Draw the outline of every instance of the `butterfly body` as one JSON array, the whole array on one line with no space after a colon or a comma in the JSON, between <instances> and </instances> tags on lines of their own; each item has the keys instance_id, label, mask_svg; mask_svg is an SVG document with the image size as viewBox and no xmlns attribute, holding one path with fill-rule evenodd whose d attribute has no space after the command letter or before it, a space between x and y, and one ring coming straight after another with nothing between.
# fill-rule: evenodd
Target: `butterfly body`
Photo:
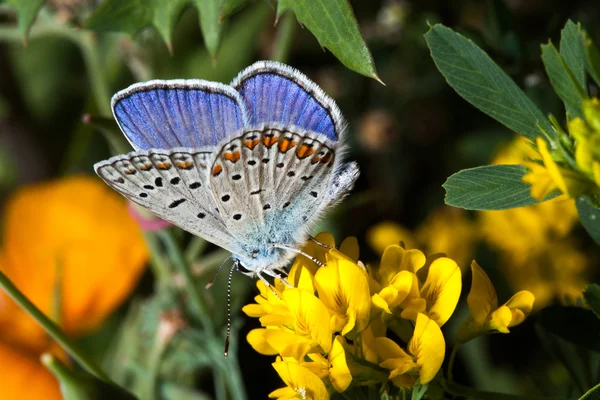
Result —
<instances>
[{"instance_id":1,"label":"butterfly body","mask_svg":"<svg viewBox=\"0 0 600 400\"><path fill-rule=\"evenodd\" d=\"M121 128L136 151L97 163L94 169L104 181L127 198L148 209L158 216L231 252L237 263L251 275L276 275L275 271L284 267L309 237L309 231L319 217L350 190L359 173L356 164L342 162L344 125L339 110L333 101L303 75L285 65L269 62L261 62L242 71L231 86L198 80L153 81L134 85L113 97L113 111Z\"/></svg>"}]
</instances>

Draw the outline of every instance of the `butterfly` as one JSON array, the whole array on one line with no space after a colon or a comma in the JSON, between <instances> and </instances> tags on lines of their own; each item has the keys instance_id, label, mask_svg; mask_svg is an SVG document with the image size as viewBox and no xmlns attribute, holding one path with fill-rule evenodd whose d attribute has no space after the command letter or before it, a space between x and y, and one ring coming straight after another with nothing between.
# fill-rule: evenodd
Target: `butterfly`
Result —
<instances>
[{"instance_id":1,"label":"butterfly","mask_svg":"<svg viewBox=\"0 0 600 400\"><path fill-rule=\"evenodd\" d=\"M135 151L96 163L93 169L107 184L128 199L144 207L159 217L232 253L235 269L261 279L269 286L264 275L282 278L284 266L297 254L303 254L300 248L310 239L309 232L320 216L350 191L359 175L357 163L343 161L346 125L339 108L316 84L294 68L277 62L260 61L243 70L229 85L202 80L155 80L135 84L113 95L111 105L116 121Z\"/></svg>"}]
</instances>

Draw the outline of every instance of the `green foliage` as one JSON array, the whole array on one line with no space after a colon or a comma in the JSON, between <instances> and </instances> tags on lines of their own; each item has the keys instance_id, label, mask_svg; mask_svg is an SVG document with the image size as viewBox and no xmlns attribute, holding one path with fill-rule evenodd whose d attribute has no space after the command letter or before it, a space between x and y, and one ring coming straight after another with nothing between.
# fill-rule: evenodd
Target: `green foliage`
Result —
<instances>
[{"instance_id":1,"label":"green foliage","mask_svg":"<svg viewBox=\"0 0 600 400\"><path fill-rule=\"evenodd\" d=\"M599 319L600 317L600 285L596 284L588 284L583 293L585 300L587 304L592 310Z\"/></svg>"},{"instance_id":2,"label":"green foliage","mask_svg":"<svg viewBox=\"0 0 600 400\"><path fill-rule=\"evenodd\" d=\"M580 396L580 400L600 400L600 384L591 389L587 392L581 397Z\"/></svg>"},{"instance_id":3,"label":"green foliage","mask_svg":"<svg viewBox=\"0 0 600 400\"><path fill-rule=\"evenodd\" d=\"M527 169L520 165L490 165L460 171L450 176L443 186L446 191L445 204L470 210L500 210L537 204L539 202L530 196L530 185L522 181L523 176L527 173Z\"/></svg>"},{"instance_id":4,"label":"green foliage","mask_svg":"<svg viewBox=\"0 0 600 400\"><path fill-rule=\"evenodd\" d=\"M115 31L124 32L134 35L146 27L154 26L171 49L173 27L184 7L188 4L188 0L154 0L150 2L139 0L108 0L103 2L85 24L86 28L98 31ZM198 8L201 28L207 49L213 57L218 50L221 31L221 25L219 21L221 13L220 0L194 0L193 4Z\"/></svg>"},{"instance_id":5,"label":"green foliage","mask_svg":"<svg viewBox=\"0 0 600 400\"><path fill-rule=\"evenodd\" d=\"M37 16L39 10L43 4L45 0L29 0L25 1L21 0L6 0L6 3L15 8L18 14L18 28L22 36L24 41L26 41L30 29Z\"/></svg>"},{"instance_id":6,"label":"green foliage","mask_svg":"<svg viewBox=\"0 0 600 400\"><path fill-rule=\"evenodd\" d=\"M223 0L222 3L220 13L220 18L221 20L232 15L243 8L248 4L249 0Z\"/></svg>"},{"instance_id":7,"label":"green foliage","mask_svg":"<svg viewBox=\"0 0 600 400\"><path fill-rule=\"evenodd\" d=\"M365 76L379 80L372 56L359 30L358 24L351 7L347 0L279 0L277 13L279 17L287 10L293 11L300 22L312 32L322 46L328 49L348 68Z\"/></svg>"},{"instance_id":8,"label":"green foliage","mask_svg":"<svg viewBox=\"0 0 600 400\"><path fill-rule=\"evenodd\" d=\"M448 84L454 88L459 95L476 107L510 129L530 139L542 135L539 126L549 135L555 135L548 119L503 70L483 51L472 41L440 24L435 24L425 36L432 57L437 67L447 80Z\"/></svg>"},{"instance_id":9,"label":"green foliage","mask_svg":"<svg viewBox=\"0 0 600 400\"><path fill-rule=\"evenodd\" d=\"M542 59L544 63L546 71L557 94L564 103L567 110L571 117L576 117L583 118L583 113L582 109L583 101L586 96L585 91L576 77L575 74L552 43L546 45L542 45Z\"/></svg>"},{"instance_id":10,"label":"green foliage","mask_svg":"<svg viewBox=\"0 0 600 400\"><path fill-rule=\"evenodd\" d=\"M595 352L600 352L600 337L597 332L600 332L600 319L597 318L592 311L577 307L566 307L552 306L539 311L538 322L541 328L546 332L554 335L566 341L586 348Z\"/></svg>"},{"instance_id":11,"label":"green foliage","mask_svg":"<svg viewBox=\"0 0 600 400\"><path fill-rule=\"evenodd\" d=\"M132 35L137 33L146 27L153 26L157 29L163 39L170 46L173 27L187 0L154 0L150 1L136 0L107 0L102 3L85 23L83 27L97 31L107 31L124 32Z\"/></svg>"},{"instance_id":12,"label":"green foliage","mask_svg":"<svg viewBox=\"0 0 600 400\"><path fill-rule=\"evenodd\" d=\"M585 60L585 67L587 72L593 79L597 85L600 85L600 52L597 47L589 37L584 32L584 44L586 57Z\"/></svg>"},{"instance_id":13,"label":"green foliage","mask_svg":"<svg viewBox=\"0 0 600 400\"><path fill-rule=\"evenodd\" d=\"M586 55L584 45L584 32L581 28L580 24L576 24L569 19L561 33L560 50L560 54L561 56L572 73L574 78L581 88L585 88L586 84L585 65Z\"/></svg>"},{"instance_id":14,"label":"green foliage","mask_svg":"<svg viewBox=\"0 0 600 400\"><path fill-rule=\"evenodd\" d=\"M579 216L579 218L582 224L590 236L596 243L600 244L600 209L593 205L588 197L582 196L576 200L577 209Z\"/></svg>"}]
</instances>

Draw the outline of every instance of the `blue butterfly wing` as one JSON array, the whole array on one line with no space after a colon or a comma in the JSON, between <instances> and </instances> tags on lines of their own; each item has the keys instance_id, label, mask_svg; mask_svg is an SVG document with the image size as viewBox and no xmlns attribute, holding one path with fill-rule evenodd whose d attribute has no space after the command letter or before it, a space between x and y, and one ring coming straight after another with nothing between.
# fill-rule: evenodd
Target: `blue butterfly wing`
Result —
<instances>
[{"instance_id":1,"label":"blue butterfly wing","mask_svg":"<svg viewBox=\"0 0 600 400\"><path fill-rule=\"evenodd\" d=\"M286 65L270 61L260 61L247 68L238 75L231 84L240 93L249 114L249 122L254 125L279 123L283 126L296 126L306 130L323 134L332 141L338 141L342 137L345 127L341 112L333 100L327 95L313 82L304 75L295 69Z\"/></svg>"},{"instance_id":2,"label":"blue butterfly wing","mask_svg":"<svg viewBox=\"0 0 600 400\"><path fill-rule=\"evenodd\" d=\"M127 138L136 150L151 149L168 149L178 147L196 148L206 146L214 146L247 124L247 112L239 93L227 85L199 80L175 80L165 81L155 80L134 85L117 93L112 100L112 107L115 118Z\"/></svg>"}]
</instances>

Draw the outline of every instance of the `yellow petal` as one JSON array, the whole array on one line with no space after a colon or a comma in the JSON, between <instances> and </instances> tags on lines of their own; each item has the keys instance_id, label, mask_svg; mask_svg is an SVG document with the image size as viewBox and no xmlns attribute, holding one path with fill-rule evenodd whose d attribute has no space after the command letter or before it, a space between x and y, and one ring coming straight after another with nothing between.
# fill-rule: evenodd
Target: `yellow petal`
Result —
<instances>
[{"instance_id":1,"label":"yellow petal","mask_svg":"<svg viewBox=\"0 0 600 400\"><path fill-rule=\"evenodd\" d=\"M346 359L346 355L343 344L343 337L338 335L333 342L331 351L329 355L329 361L331 365L329 372L329 377L334 389L338 392L342 392L346 390L352 381L352 376L348 367Z\"/></svg>"},{"instance_id":2,"label":"yellow petal","mask_svg":"<svg viewBox=\"0 0 600 400\"><path fill-rule=\"evenodd\" d=\"M129 215L126 203L122 198L97 178L78 176L22 187L8 202L4 219L4 262L2 269L35 305L48 315L52 312L53 290L59 282L61 289L62 305L61 326L70 335L79 335L96 329L130 294L146 266L149 254L138 225ZM7 334L18 340L21 335L19 324L25 324L24 330L31 330L35 323L28 319L13 315L0 315L0 325L8 324L12 327Z\"/></svg>"},{"instance_id":3,"label":"yellow petal","mask_svg":"<svg viewBox=\"0 0 600 400\"><path fill-rule=\"evenodd\" d=\"M329 395L322 380L308 369L295 363L289 362L279 361L272 364L274 368L286 385L296 393L296 397L300 399L313 400L329 400Z\"/></svg>"},{"instance_id":4,"label":"yellow petal","mask_svg":"<svg viewBox=\"0 0 600 400\"><path fill-rule=\"evenodd\" d=\"M589 144L588 140L584 140L577 143L575 151L575 158L577 165L581 171L589 175L593 174L592 173L592 169L593 157Z\"/></svg>"},{"instance_id":5,"label":"yellow petal","mask_svg":"<svg viewBox=\"0 0 600 400\"><path fill-rule=\"evenodd\" d=\"M547 142L543 139L538 137L536 142L543 161L547 171L560 191L569 197L573 198L583 193L586 189L587 183L584 178L580 176L574 171L559 167L553 159L548 148Z\"/></svg>"},{"instance_id":6,"label":"yellow petal","mask_svg":"<svg viewBox=\"0 0 600 400\"><path fill-rule=\"evenodd\" d=\"M491 281L483 269L482 269L474 259L471 265L472 275L472 285L467 300L470 312L475 322L479 324L483 324L490 314L498 307L497 294Z\"/></svg>"},{"instance_id":7,"label":"yellow petal","mask_svg":"<svg viewBox=\"0 0 600 400\"><path fill-rule=\"evenodd\" d=\"M280 400L291 400L298 399L297 394L295 390L289 387L287 387L283 388L277 389L269 394L268 397Z\"/></svg>"},{"instance_id":8,"label":"yellow petal","mask_svg":"<svg viewBox=\"0 0 600 400\"><path fill-rule=\"evenodd\" d=\"M527 291L520 291L511 297L504 305L512 311L512 317L511 321L508 326L509 327L515 326L521 323L528 316L532 309L534 304L535 298L531 292Z\"/></svg>"},{"instance_id":9,"label":"yellow petal","mask_svg":"<svg viewBox=\"0 0 600 400\"><path fill-rule=\"evenodd\" d=\"M254 318L258 318L262 316L266 313L264 309L261 305L257 304L249 304L241 308L243 312L250 317Z\"/></svg>"},{"instance_id":10,"label":"yellow petal","mask_svg":"<svg viewBox=\"0 0 600 400\"><path fill-rule=\"evenodd\" d=\"M341 317L335 320L338 321L345 319L348 323L341 329L345 334L354 328L359 332L363 330L368 325L371 301L367 277L363 270L354 263L344 259L340 259L335 261L331 261L323 267L321 267L315 276L315 285L319 294L319 297L330 310Z\"/></svg>"},{"instance_id":11,"label":"yellow petal","mask_svg":"<svg viewBox=\"0 0 600 400\"><path fill-rule=\"evenodd\" d=\"M438 324L424 314L419 314L416 322L415 331L412 338L409 343L408 348L411 354L415 356L419 370L420 384L428 384L435 376L441 367L444 359L445 351L445 343L443 335Z\"/></svg>"},{"instance_id":12,"label":"yellow petal","mask_svg":"<svg viewBox=\"0 0 600 400\"><path fill-rule=\"evenodd\" d=\"M294 288L283 292L283 298L294 317L294 329L298 335L310 337L316 344L320 345L324 352L328 353L331 347L332 333L329 323L330 318L326 307L317 297L305 291Z\"/></svg>"},{"instance_id":13,"label":"yellow petal","mask_svg":"<svg viewBox=\"0 0 600 400\"><path fill-rule=\"evenodd\" d=\"M503 305L493 312L492 313L488 325L491 330L496 330L502 333L509 333L508 327L511 321L512 321L513 315L511 311L507 306Z\"/></svg>"},{"instance_id":14,"label":"yellow petal","mask_svg":"<svg viewBox=\"0 0 600 400\"><path fill-rule=\"evenodd\" d=\"M359 259L359 246L358 241L356 237L347 237L340 246L339 251L356 263Z\"/></svg>"},{"instance_id":15,"label":"yellow petal","mask_svg":"<svg viewBox=\"0 0 600 400\"><path fill-rule=\"evenodd\" d=\"M315 291L313 279L314 279L313 275L307 267L300 263L295 263L290 270L287 279L289 283L295 287L313 294Z\"/></svg>"},{"instance_id":16,"label":"yellow petal","mask_svg":"<svg viewBox=\"0 0 600 400\"><path fill-rule=\"evenodd\" d=\"M390 339L385 337L379 337L375 339L375 346L379 358L385 360L390 359L401 358L412 359L412 357L407 353L396 343Z\"/></svg>"},{"instance_id":17,"label":"yellow petal","mask_svg":"<svg viewBox=\"0 0 600 400\"><path fill-rule=\"evenodd\" d=\"M246 338L248 342L252 347L256 351L261 354L268 355L274 355L278 354L277 349L273 348L267 341L265 337L265 333L268 329L260 328L258 329L254 329L249 332Z\"/></svg>"},{"instance_id":18,"label":"yellow petal","mask_svg":"<svg viewBox=\"0 0 600 400\"><path fill-rule=\"evenodd\" d=\"M271 349L275 350L275 354L281 353L287 349L285 356L288 357L292 357L296 359L303 357L306 353L306 352L299 357L296 357L298 350L298 345L307 343L308 347L306 351L310 350L311 344L309 339L286 330L280 329L265 329L262 333L263 339ZM297 346L288 348L291 345ZM303 349L307 347L303 345L302 348Z\"/></svg>"},{"instance_id":19,"label":"yellow petal","mask_svg":"<svg viewBox=\"0 0 600 400\"><path fill-rule=\"evenodd\" d=\"M546 197L553 192L558 189L558 187L553 178L545 167L533 162L524 162L530 171L529 173L523 176L522 181L531 185L531 197L539 201L543 200Z\"/></svg>"},{"instance_id":20,"label":"yellow petal","mask_svg":"<svg viewBox=\"0 0 600 400\"><path fill-rule=\"evenodd\" d=\"M387 276L392 277L398 272L404 270L415 273L425 265L426 259L425 255L421 251L416 249L406 250L400 246L396 245L392 245L387 247L383 254L381 261L380 269L382 277Z\"/></svg>"},{"instance_id":21,"label":"yellow petal","mask_svg":"<svg viewBox=\"0 0 600 400\"><path fill-rule=\"evenodd\" d=\"M427 279L421 291L421 295L427 302L428 316L441 326L450 318L456 307L461 291L462 286L460 269L455 261L445 257L441 257L433 261L429 269Z\"/></svg>"},{"instance_id":22,"label":"yellow petal","mask_svg":"<svg viewBox=\"0 0 600 400\"><path fill-rule=\"evenodd\" d=\"M396 289L396 297L393 301L389 303L393 308L403 302L411 293L412 290L414 294L418 293L418 281L414 273L404 270L395 275L392 279L389 287Z\"/></svg>"},{"instance_id":23,"label":"yellow petal","mask_svg":"<svg viewBox=\"0 0 600 400\"><path fill-rule=\"evenodd\" d=\"M366 329L361 332L361 336L362 340L360 342L362 345L362 354L365 360L372 363L377 364L379 361L377 350L375 344L375 340L377 337L381 337L385 336L386 327L385 327L381 318L375 318L369 325Z\"/></svg>"}]
</instances>

